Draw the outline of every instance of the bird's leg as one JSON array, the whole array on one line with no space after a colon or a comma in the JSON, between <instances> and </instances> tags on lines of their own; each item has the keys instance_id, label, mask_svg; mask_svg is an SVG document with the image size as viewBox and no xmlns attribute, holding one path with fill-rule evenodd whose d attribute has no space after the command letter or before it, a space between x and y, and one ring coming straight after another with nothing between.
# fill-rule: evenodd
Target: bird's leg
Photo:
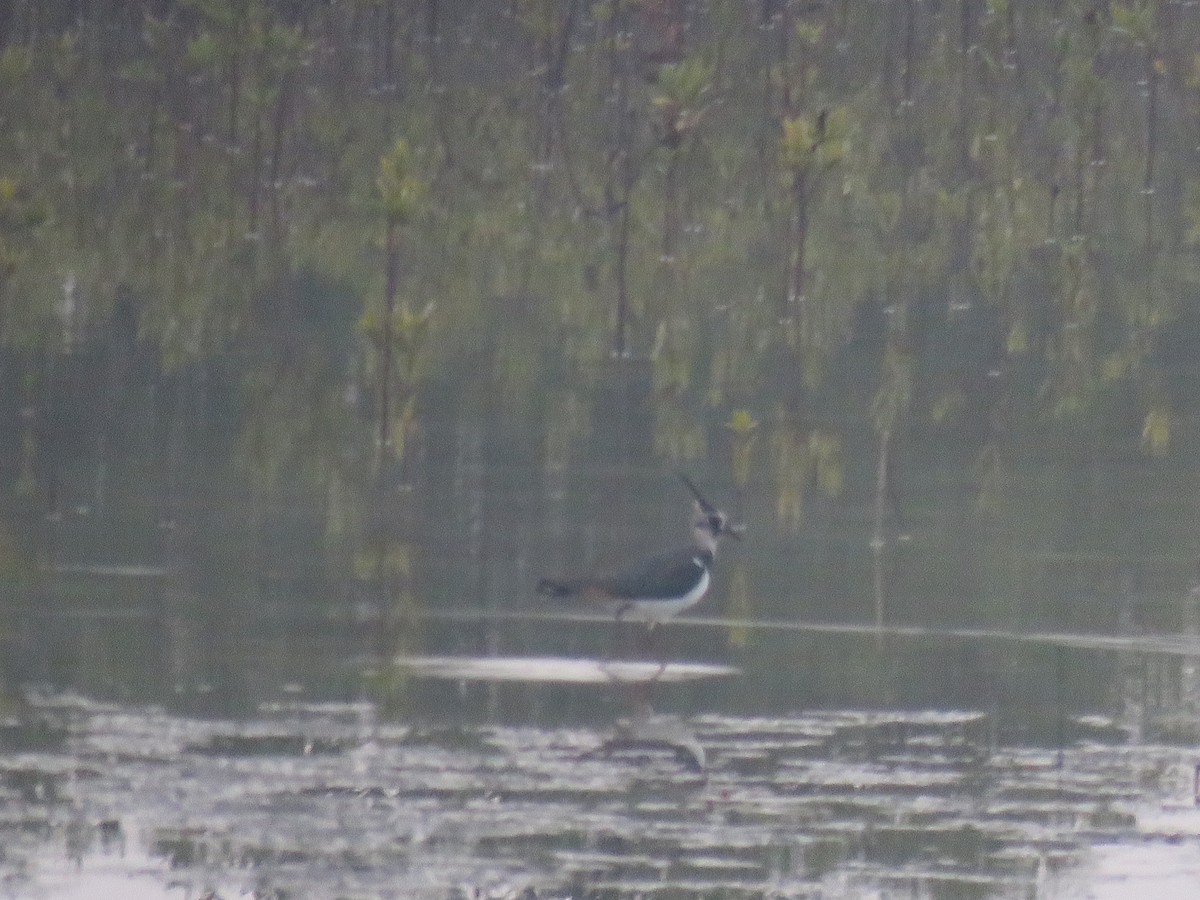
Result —
<instances>
[{"instance_id":1,"label":"bird's leg","mask_svg":"<svg viewBox=\"0 0 1200 900\"><path fill-rule=\"evenodd\" d=\"M646 718L651 708L653 681L635 681L630 684L630 704L635 717Z\"/></svg>"},{"instance_id":2,"label":"bird's leg","mask_svg":"<svg viewBox=\"0 0 1200 900\"><path fill-rule=\"evenodd\" d=\"M620 657L622 648L622 625L624 615L633 608L633 604L628 602L623 604L617 609L614 622L614 629L612 657Z\"/></svg>"},{"instance_id":3,"label":"bird's leg","mask_svg":"<svg viewBox=\"0 0 1200 900\"><path fill-rule=\"evenodd\" d=\"M659 671L656 678L660 676L665 669L667 664L667 651L666 642L663 635L664 629L657 623L651 621L648 639L659 663Z\"/></svg>"},{"instance_id":4,"label":"bird's leg","mask_svg":"<svg viewBox=\"0 0 1200 900\"><path fill-rule=\"evenodd\" d=\"M639 654L649 660L653 660L659 662L659 669L652 680L656 680L661 676L667 665L667 661L664 642L661 636L663 630L656 621L648 622L639 647Z\"/></svg>"},{"instance_id":5,"label":"bird's leg","mask_svg":"<svg viewBox=\"0 0 1200 900\"><path fill-rule=\"evenodd\" d=\"M651 650L651 639L653 634L654 626L654 622L647 622L644 629L638 628L634 633L632 649L636 657L640 659L644 658L650 654Z\"/></svg>"},{"instance_id":6,"label":"bird's leg","mask_svg":"<svg viewBox=\"0 0 1200 900\"><path fill-rule=\"evenodd\" d=\"M651 661L657 660L658 668L643 682L638 683L638 699L649 709L651 701L656 684L665 671L667 664L665 653L660 653L657 649L661 644L661 629L656 621L651 620L647 623L645 631L639 631L641 647L639 651L639 657Z\"/></svg>"}]
</instances>

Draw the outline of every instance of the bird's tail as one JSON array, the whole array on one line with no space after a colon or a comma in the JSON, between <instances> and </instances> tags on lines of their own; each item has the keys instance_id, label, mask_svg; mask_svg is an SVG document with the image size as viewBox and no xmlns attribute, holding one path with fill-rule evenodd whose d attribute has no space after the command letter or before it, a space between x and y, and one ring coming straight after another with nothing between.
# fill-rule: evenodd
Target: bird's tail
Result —
<instances>
[{"instance_id":1,"label":"bird's tail","mask_svg":"<svg viewBox=\"0 0 1200 900\"><path fill-rule=\"evenodd\" d=\"M547 577L540 579L537 585L537 593L554 598L566 598L574 596L581 592L582 584L577 580L573 580Z\"/></svg>"}]
</instances>

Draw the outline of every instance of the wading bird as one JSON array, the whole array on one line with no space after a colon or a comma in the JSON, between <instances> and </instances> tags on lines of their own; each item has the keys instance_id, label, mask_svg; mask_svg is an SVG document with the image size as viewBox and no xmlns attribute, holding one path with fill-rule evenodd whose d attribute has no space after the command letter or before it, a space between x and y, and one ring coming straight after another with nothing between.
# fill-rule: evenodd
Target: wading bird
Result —
<instances>
[{"instance_id":1,"label":"wading bird","mask_svg":"<svg viewBox=\"0 0 1200 900\"><path fill-rule=\"evenodd\" d=\"M630 620L645 622L651 628L670 619L699 602L710 588L716 551L720 539L726 535L739 539L745 526L733 523L727 515L710 504L688 478L680 472L679 476L694 496L691 546L650 557L616 574L585 577L545 577L536 585L539 593L554 598L579 600L584 604L607 609L615 614L617 621Z\"/></svg>"}]
</instances>

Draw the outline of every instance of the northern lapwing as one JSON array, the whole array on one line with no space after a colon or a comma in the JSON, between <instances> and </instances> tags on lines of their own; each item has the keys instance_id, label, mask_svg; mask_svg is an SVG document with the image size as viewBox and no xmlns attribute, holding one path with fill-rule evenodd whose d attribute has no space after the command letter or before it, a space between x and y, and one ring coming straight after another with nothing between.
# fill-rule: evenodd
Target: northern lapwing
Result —
<instances>
[{"instance_id":1,"label":"northern lapwing","mask_svg":"<svg viewBox=\"0 0 1200 900\"><path fill-rule=\"evenodd\" d=\"M618 620L632 620L644 622L652 628L700 602L710 587L715 556L719 540L726 535L739 539L745 526L733 523L727 515L710 504L687 477L679 473L681 479L694 496L691 546L648 558L621 573L589 577L547 577L540 580L537 586L538 593L555 598L576 599L612 611Z\"/></svg>"}]
</instances>

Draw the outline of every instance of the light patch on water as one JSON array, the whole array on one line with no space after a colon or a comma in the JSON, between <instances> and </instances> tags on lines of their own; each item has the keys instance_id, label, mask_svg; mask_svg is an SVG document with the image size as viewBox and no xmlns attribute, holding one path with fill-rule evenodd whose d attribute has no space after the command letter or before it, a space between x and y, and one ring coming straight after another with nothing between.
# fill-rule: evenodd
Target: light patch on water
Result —
<instances>
[{"instance_id":1,"label":"light patch on water","mask_svg":"<svg viewBox=\"0 0 1200 900\"><path fill-rule=\"evenodd\" d=\"M80 823L74 822L64 830L65 845L53 840L39 847L26 858L27 866L21 876L6 878L4 895L34 898L38 900L96 900L119 897L123 900L185 900L193 895L192 886L175 883L169 868L161 857L151 855L139 836L122 833L119 845L114 841L103 846L80 847ZM90 845L93 834L83 838Z\"/></svg>"},{"instance_id":2,"label":"light patch on water","mask_svg":"<svg viewBox=\"0 0 1200 900\"><path fill-rule=\"evenodd\" d=\"M1194 900L1200 892L1200 847L1195 843L1135 843L1100 845L1092 849L1079 869L1068 873L1060 885L1046 885L1055 900Z\"/></svg>"},{"instance_id":3,"label":"light patch on water","mask_svg":"<svg viewBox=\"0 0 1200 900\"><path fill-rule=\"evenodd\" d=\"M665 662L632 660L553 657L467 657L445 656L402 656L393 660L396 666L417 676L457 681L474 681L609 685L633 683L674 683L721 677L731 677L741 673L738 668L722 664L695 662Z\"/></svg>"},{"instance_id":4,"label":"light patch on water","mask_svg":"<svg viewBox=\"0 0 1200 900\"><path fill-rule=\"evenodd\" d=\"M164 578L174 574L172 569L160 566L144 564L99 564L80 563L76 564L58 564L50 570L57 575L74 575L123 579L137 579Z\"/></svg>"}]
</instances>

